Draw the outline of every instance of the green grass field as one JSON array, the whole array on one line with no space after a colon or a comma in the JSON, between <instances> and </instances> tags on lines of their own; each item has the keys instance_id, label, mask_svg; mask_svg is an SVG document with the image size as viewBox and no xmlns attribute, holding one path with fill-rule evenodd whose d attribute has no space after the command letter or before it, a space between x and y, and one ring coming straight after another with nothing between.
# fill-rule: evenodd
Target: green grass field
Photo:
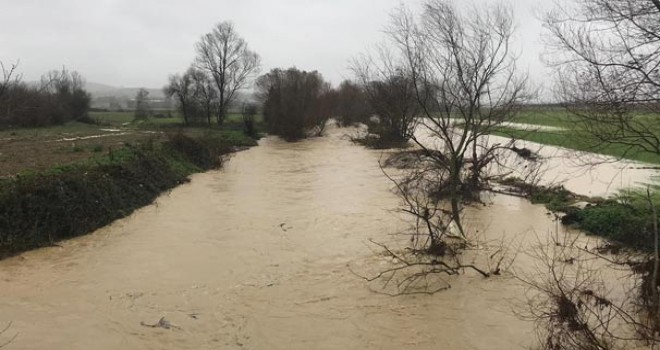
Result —
<instances>
[{"instance_id":1,"label":"green grass field","mask_svg":"<svg viewBox=\"0 0 660 350\"><path fill-rule=\"evenodd\" d=\"M119 127L119 126L130 127L138 125L139 124L134 123L134 111L122 111L120 112L90 112L90 117L101 125L105 125ZM154 113L169 116L167 117L152 117L146 122L138 123L154 126L170 126L181 125L183 124L183 120L179 113L175 111L154 112ZM242 123L242 115L238 113L229 113L224 122L228 124L235 124ZM259 114L256 118L256 122L261 122L262 118Z\"/></svg>"},{"instance_id":2,"label":"green grass field","mask_svg":"<svg viewBox=\"0 0 660 350\"><path fill-rule=\"evenodd\" d=\"M660 155L652 153L638 151L634 152L629 151L626 147L619 145L608 145L595 147L593 142L588 142L582 137L574 131L533 131L519 130L511 128L500 127L493 133L494 135L530 141L542 144L562 147L575 150L607 155L620 158L655 164L660 164Z\"/></svg>"},{"instance_id":3,"label":"green grass field","mask_svg":"<svg viewBox=\"0 0 660 350\"><path fill-rule=\"evenodd\" d=\"M626 159L655 164L660 164L660 155L640 150L632 150L625 146L613 144L606 145L598 142L581 128L577 118L566 111L561 109L538 110L531 109L520 112L511 122L542 126L548 126L564 129L551 131L541 130L522 130L511 127L499 127L492 133L496 135L530 141L548 145L564 147L570 149L601 154ZM660 129L660 116L645 114L635 116L636 120L649 125L649 129Z\"/></svg>"},{"instance_id":4,"label":"green grass field","mask_svg":"<svg viewBox=\"0 0 660 350\"><path fill-rule=\"evenodd\" d=\"M134 112L91 112L90 116L98 123L92 124L73 122L60 125L32 128L14 128L0 129L0 178L11 176L25 172L43 171L56 166L72 164L110 151L119 149L128 144L134 145L146 142L163 142L172 134L183 133L190 136L210 136L220 138L233 145L242 146L251 146L255 141L244 134L243 120L240 114L230 114L221 128L214 124L211 128L203 125L184 127L182 121L177 114L158 111L157 113L170 117L153 117L141 122L134 122ZM261 119L259 115L256 119L258 124Z\"/></svg>"},{"instance_id":5,"label":"green grass field","mask_svg":"<svg viewBox=\"0 0 660 350\"><path fill-rule=\"evenodd\" d=\"M550 109L546 110L525 110L517 114L510 122L534 125L547 126L563 128L569 128L574 124L575 118L571 116L568 112L561 110L555 110Z\"/></svg>"}]
</instances>

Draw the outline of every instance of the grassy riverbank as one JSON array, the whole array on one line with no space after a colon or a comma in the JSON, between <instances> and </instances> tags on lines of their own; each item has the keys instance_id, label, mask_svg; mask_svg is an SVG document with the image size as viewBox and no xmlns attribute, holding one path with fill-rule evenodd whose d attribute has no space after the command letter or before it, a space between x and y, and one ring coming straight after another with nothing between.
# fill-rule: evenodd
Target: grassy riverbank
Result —
<instances>
[{"instance_id":1,"label":"grassy riverbank","mask_svg":"<svg viewBox=\"0 0 660 350\"><path fill-rule=\"evenodd\" d=\"M45 170L28 169L15 176L0 179L0 258L26 250L50 245L59 240L88 233L117 219L128 215L136 209L151 203L160 193L187 181L190 174L221 166L223 157L237 148L255 145L255 141L233 130L208 130L192 129L152 138L143 138L138 142L126 144L118 148L109 148L79 161L58 165Z\"/></svg>"},{"instance_id":2,"label":"grassy riverbank","mask_svg":"<svg viewBox=\"0 0 660 350\"><path fill-rule=\"evenodd\" d=\"M624 246L650 252L653 248L653 215L648 196L644 191L624 191L611 198L590 198L574 194L560 186L549 187L529 185L515 178L507 178L500 183L517 193L526 197L534 203L545 205L547 209L559 215L563 224L577 228L588 234L602 237ZM660 193L651 193L650 200L656 207L660 209Z\"/></svg>"},{"instance_id":3,"label":"grassy riverbank","mask_svg":"<svg viewBox=\"0 0 660 350\"><path fill-rule=\"evenodd\" d=\"M583 129L582 125L575 116L560 108L532 109L522 111L510 122L515 123L527 124L526 130L522 130L513 126L504 125L495 129L493 135L530 141L542 144L562 147L575 150L600 154L622 159L626 159L655 164L660 164L660 156L651 152L645 152L640 149L631 149L624 145L606 144L599 142ZM638 122L658 125L655 121L659 116L641 114L634 117ZM554 130L545 130L541 127L552 127ZM537 130L532 126L540 126Z\"/></svg>"}]
</instances>

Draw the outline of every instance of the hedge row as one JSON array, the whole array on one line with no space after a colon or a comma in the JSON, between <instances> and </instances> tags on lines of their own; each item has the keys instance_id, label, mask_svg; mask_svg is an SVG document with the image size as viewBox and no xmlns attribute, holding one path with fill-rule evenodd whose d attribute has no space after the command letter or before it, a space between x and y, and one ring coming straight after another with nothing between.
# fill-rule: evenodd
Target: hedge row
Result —
<instances>
[{"instance_id":1,"label":"hedge row","mask_svg":"<svg viewBox=\"0 0 660 350\"><path fill-rule=\"evenodd\" d=\"M149 143L137 146L127 146L96 159L75 165L57 168L41 173L20 176L0 182L0 258L29 249L51 245L59 240L85 234L130 214L135 210L151 203L160 193L187 181L190 174L220 166L222 162L222 155L230 152L233 146L227 139L208 137L193 138L182 134L175 134L166 143Z\"/></svg>"}]
</instances>

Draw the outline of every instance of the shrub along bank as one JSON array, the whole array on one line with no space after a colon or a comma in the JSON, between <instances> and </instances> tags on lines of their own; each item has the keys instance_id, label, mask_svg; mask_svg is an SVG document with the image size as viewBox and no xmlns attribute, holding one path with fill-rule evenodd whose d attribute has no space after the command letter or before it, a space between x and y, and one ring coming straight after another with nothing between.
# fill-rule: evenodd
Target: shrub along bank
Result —
<instances>
[{"instance_id":1,"label":"shrub along bank","mask_svg":"<svg viewBox=\"0 0 660 350\"><path fill-rule=\"evenodd\" d=\"M574 226L588 233L597 235L633 248L648 251L652 251L654 247L653 220L653 214L647 199L640 193L625 193L614 198L590 203L581 208L570 206L565 209L565 215L561 217L562 224ZM653 199L656 205L660 203L657 199Z\"/></svg>"},{"instance_id":2,"label":"shrub along bank","mask_svg":"<svg viewBox=\"0 0 660 350\"><path fill-rule=\"evenodd\" d=\"M627 247L648 251L654 249L653 218L653 213L646 193L642 191L630 191L622 192L612 198L607 199L597 198L591 198L575 195L561 186L546 187L526 184L519 179L509 178L502 180L501 184L514 188L516 192L530 199L533 203L544 204L548 210L557 213L561 213L561 220L562 224L574 227L592 235L596 235ZM656 207L660 208L660 197L653 195L651 199ZM578 201L585 205L578 206L574 204Z\"/></svg>"},{"instance_id":3,"label":"shrub along bank","mask_svg":"<svg viewBox=\"0 0 660 350\"><path fill-rule=\"evenodd\" d=\"M136 209L151 203L160 193L187 181L190 174L222 166L223 155L230 153L237 146L255 145L254 140L229 138L218 135L208 135L192 137L179 133L170 136L168 141L162 143L150 142L135 146L128 145L105 155L77 164L55 168L39 173L25 174L13 178L0 180L0 258L29 249L51 245L59 240L85 234L130 214Z\"/></svg>"}]
</instances>

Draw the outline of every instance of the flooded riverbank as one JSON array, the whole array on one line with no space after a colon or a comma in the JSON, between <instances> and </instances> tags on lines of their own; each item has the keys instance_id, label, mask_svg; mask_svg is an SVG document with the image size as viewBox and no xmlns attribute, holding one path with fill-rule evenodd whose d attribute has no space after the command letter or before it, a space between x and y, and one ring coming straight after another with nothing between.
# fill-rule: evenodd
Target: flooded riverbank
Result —
<instances>
[{"instance_id":1,"label":"flooded riverbank","mask_svg":"<svg viewBox=\"0 0 660 350\"><path fill-rule=\"evenodd\" d=\"M329 136L291 144L269 137L260 141L260 146L234 155L223 170L194 175L191 182L175 189L151 205L88 236L62 242L62 246L32 251L0 262L0 323L13 322L6 336L18 335L7 349L475 349L524 349L536 341L532 324L517 317L512 309L522 301L525 286L508 274L487 279L470 274L451 280L452 288L438 294L391 297L374 293L366 282L350 271L370 274L388 266L368 239L389 241L408 224L393 212L400 203L377 164L382 153L353 145L335 129ZM532 205L522 199L498 195L491 198L492 205L470 209L466 214L470 226L494 239L506 235L526 248L560 229L542 206ZM520 254L514 265L522 270L532 265L529 255ZM173 325L170 329L145 327L141 324L155 324L163 316Z\"/></svg>"}]
</instances>

